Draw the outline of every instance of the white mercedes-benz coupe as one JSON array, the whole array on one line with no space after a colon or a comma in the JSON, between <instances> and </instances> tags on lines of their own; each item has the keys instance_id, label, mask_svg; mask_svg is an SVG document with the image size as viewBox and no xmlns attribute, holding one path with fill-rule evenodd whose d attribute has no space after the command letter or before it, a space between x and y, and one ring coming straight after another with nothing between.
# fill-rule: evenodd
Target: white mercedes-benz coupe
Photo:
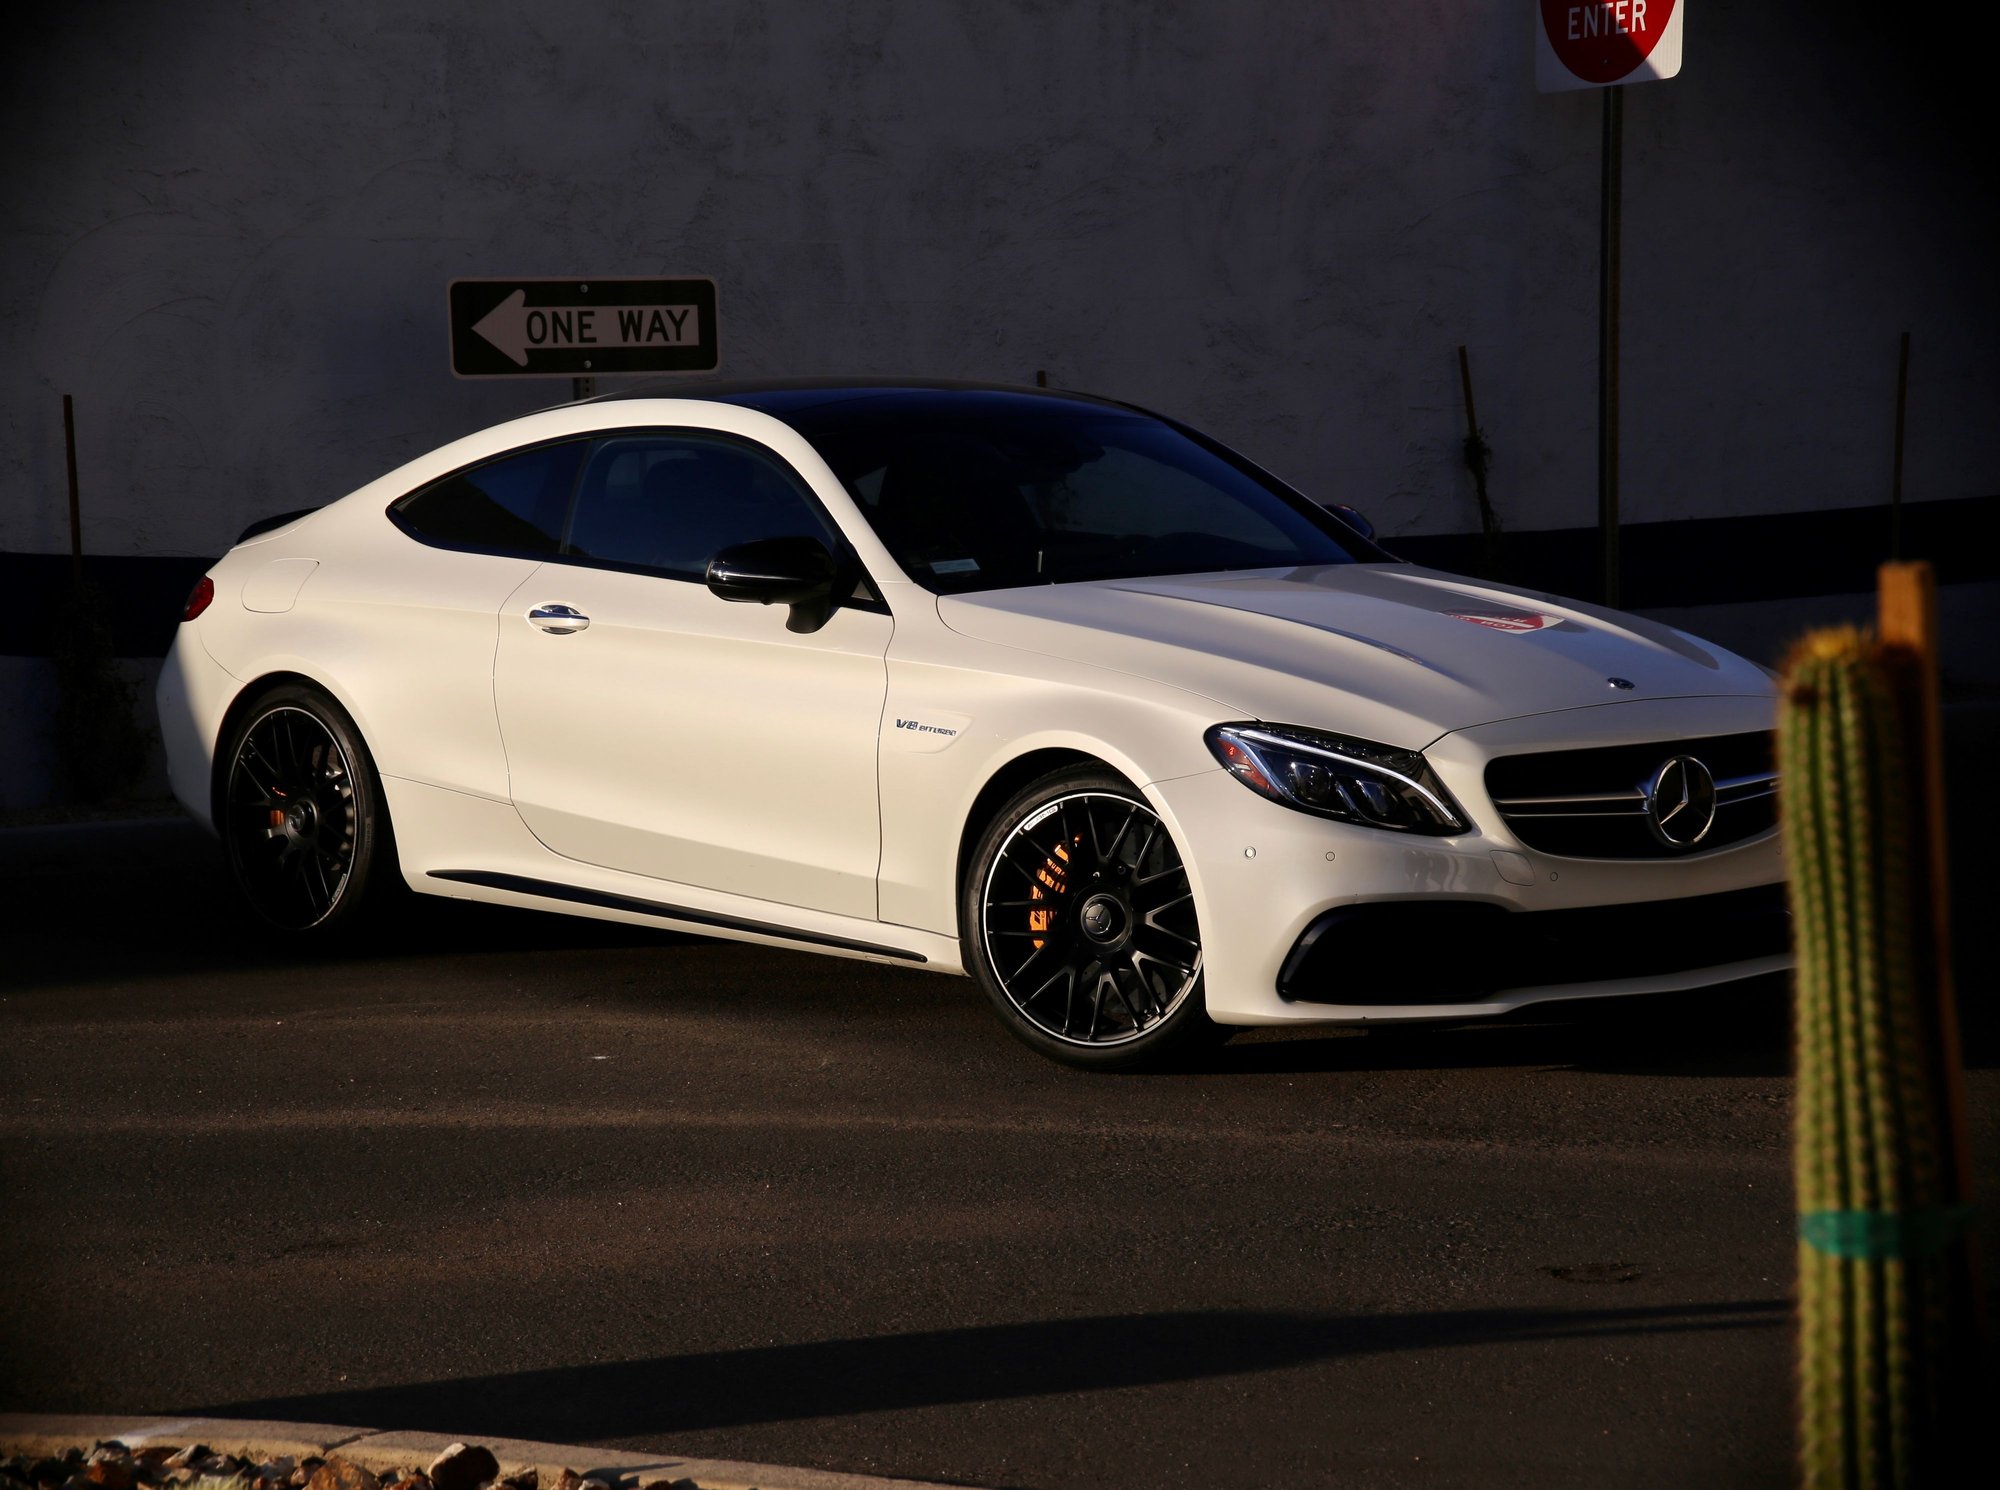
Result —
<instances>
[{"instance_id":1,"label":"white mercedes-benz coupe","mask_svg":"<svg viewBox=\"0 0 2000 1490\"><path fill-rule=\"evenodd\" d=\"M972 975L1015 1035L1050 1057L1088 1067L1132 1066L1233 1025L1483 1019L1543 1001L1691 989L1764 975L1789 965L1772 757L1773 683L1759 667L1673 630L1601 608L1410 566L1376 546L1360 514L1323 507L1186 425L1113 401L1020 388L857 381L643 389L540 411L449 444L320 509L255 525L195 588L158 687L174 792L220 838L236 885L266 922L308 939L343 931L393 886Z\"/></svg>"}]
</instances>

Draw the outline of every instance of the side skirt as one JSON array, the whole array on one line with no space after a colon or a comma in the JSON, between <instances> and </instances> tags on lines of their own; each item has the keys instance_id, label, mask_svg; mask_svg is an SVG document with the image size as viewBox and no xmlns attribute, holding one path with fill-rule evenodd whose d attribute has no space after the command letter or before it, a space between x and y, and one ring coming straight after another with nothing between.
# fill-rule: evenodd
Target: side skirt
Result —
<instances>
[{"instance_id":1,"label":"side skirt","mask_svg":"<svg viewBox=\"0 0 2000 1490\"><path fill-rule=\"evenodd\" d=\"M929 960L920 952L687 908L512 874L472 870L430 870L427 878L584 905L631 914L641 914L724 931L766 936L811 945L923 964Z\"/></svg>"}]
</instances>

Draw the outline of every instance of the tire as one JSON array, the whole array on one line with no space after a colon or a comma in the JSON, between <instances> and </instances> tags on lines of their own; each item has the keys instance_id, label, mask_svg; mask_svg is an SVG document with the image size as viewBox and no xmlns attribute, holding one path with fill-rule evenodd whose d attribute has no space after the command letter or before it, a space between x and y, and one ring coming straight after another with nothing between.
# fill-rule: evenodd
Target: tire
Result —
<instances>
[{"instance_id":1,"label":"tire","mask_svg":"<svg viewBox=\"0 0 2000 1490\"><path fill-rule=\"evenodd\" d=\"M975 846L961 894L960 921L963 958L1010 1032L1036 1051L1063 1064L1097 1071L1166 1065L1228 1036L1206 1016L1201 975L1201 943L1191 887L1177 847L1160 819L1130 784L1109 771L1070 768L1040 778L1015 795L985 828Z\"/></svg>"},{"instance_id":2,"label":"tire","mask_svg":"<svg viewBox=\"0 0 2000 1490\"><path fill-rule=\"evenodd\" d=\"M232 882L250 911L268 927L304 943L327 944L343 940L368 921L401 883L392 832L377 772L356 727L343 709L323 693L304 684L285 684L264 692L239 714L219 758L215 820Z\"/></svg>"}]
</instances>

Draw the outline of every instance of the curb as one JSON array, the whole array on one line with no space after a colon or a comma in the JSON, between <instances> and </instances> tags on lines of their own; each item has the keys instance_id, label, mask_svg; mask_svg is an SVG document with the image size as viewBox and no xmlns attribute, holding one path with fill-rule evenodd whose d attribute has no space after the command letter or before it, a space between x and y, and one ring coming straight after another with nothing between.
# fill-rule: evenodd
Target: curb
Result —
<instances>
[{"instance_id":1,"label":"curb","mask_svg":"<svg viewBox=\"0 0 2000 1490\"><path fill-rule=\"evenodd\" d=\"M179 1446L200 1442L217 1452L259 1462L278 1457L325 1457L333 1452L375 1473L394 1467L422 1468L453 1443L480 1443L493 1453L505 1475L533 1467L546 1485L567 1468L621 1490L658 1480L693 1480L700 1490L972 1490L960 1486L734 1461L715 1461L664 1454L627 1453L581 1446L332 1425L159 1416L0 1414L0 1454L53 1455L75 1446L88 1450L94 1443L115 1440L134 1450L154 1441Z\"/></svg>"}]
</instances>

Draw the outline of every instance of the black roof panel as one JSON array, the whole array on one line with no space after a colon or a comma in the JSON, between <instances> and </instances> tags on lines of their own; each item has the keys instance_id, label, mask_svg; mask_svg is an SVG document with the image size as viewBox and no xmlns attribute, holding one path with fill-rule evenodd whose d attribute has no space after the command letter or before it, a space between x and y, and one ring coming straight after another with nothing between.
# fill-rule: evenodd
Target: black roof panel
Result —
<instances>
[{"instance_id":1,"label":"black roof panel","mask_svg":"<svg viewBox=\"0 0 2000 1490\"><path fill-rule=\"evenodd\" d=\"M871 412L882 412L883 403L899 404L909 411L941 412L956 406L1028 405L1037 402L1079 403L1131 412L1145 412L1124 404L1085 393L993 383L903 378L820 378L812 379L723 381L695 383L674 379L657 379L596 397L589 402L612 402L636 399L681 398L733 403L791 422L792 417L840 403L867 402Z\"/></svg>"}]
</instances>

